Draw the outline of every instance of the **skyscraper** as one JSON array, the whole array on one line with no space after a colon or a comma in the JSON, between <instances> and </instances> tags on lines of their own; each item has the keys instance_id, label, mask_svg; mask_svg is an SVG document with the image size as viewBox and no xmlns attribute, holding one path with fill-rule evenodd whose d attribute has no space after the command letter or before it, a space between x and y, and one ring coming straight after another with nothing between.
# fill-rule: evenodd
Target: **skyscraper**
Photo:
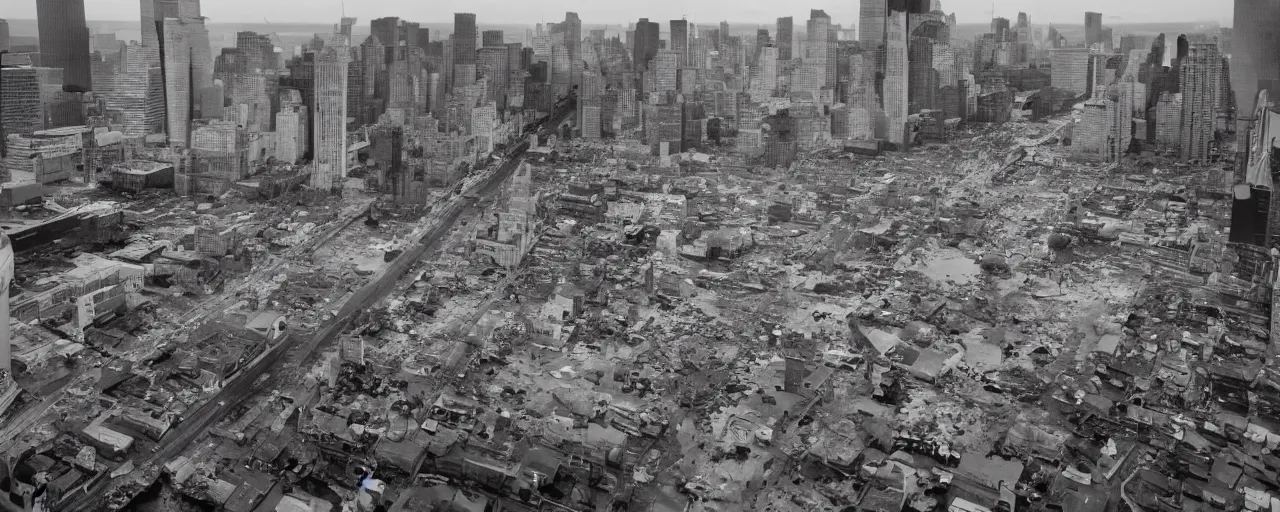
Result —
<instances>
[{"instance_id":1,"label":"skyscraper","mask_svg":"<svg viewBox=\"0 0 1280 512\"><path fill-rule=\"evenodd\" d=\"M76 92L92 91L89 41L90 37L85 18L84 0L37 0L37 9L41 66L64 69L64 90Z\"/></svg>"},{"instance_id":2,"label":"skyscraper","mask_svg":"<svg viewBox=\"0 0 1280 512\"><path fill-rule=\"evenodd\" d=\"M908 15L904 12L891 12L888 16L885 38L885 61L883 93L884 112L887 119L887 131L882 137L893 143L903 143L905 136L905 122L908 115L908 38L906 24Z\"/></svg>"},{"instance_id":3,"label":"skyscraper","mask_svg":"<svg viewBox=\"0 0 1280 512\"><path fill-rule=\"evenodd\" d=\"M207 90L212 81L211 59L208 34L203 18L165 18L162 25L163 41L162 45L168 137L172 145L187 146L191 122L202 94L212 94ZM204 114L210 116L221 114L210 112ZM220 105L222 98L217 98Z\"/></svg>"},{"instance_id":4,"label":"skyscraper","mask_svg":"<svg viewBox=\"0 0 1280 512\"><path fill-rule=\"evenodd\" d=\"M990 32L995 35L997 41L1006 41L1010 40L1010 31L1011 27L1009 18L996 17L992 19Z\"/></svg>"},{"instance_id":5,"label":"skyscraper","mask_svg":"<svg viewBox=\"0 0 1280 512\"><path fill-rule=\"evenodd\" d=\"M1086 46L1091 46L1103 42L1102 25L1102 14L1094 12L1085 12L1085 42Z\"/></svg>"},{"instance_id":6,"label":"skyscraper","mask_svg":"<svg viewBox=\"0 0 1280 512\"><path fill-rule=\"evenodd\" d=\"M641 18L636 25L636 41L633 48L633 64L637 72L650 68L650 61L656 57L658 50L659 34L660 28L659 24L655 22L651 22L646 18Z\"/></svg>"},{"instance_id":7,"label":"skyscraper","mask_svg":"<svg viewBox=\"0 0 1280 512\"><path fill-rule=\"evenodd\" d=\"M823 70L821 84L826 87L834 87L836 82L836 35L831 28L831 18L822 10L813 9L806 27L806 36L807 40L806 49L806 61L811 61Z\"/></svg>"},{"instance_id":8,"label":"skyscraper","mask_svg":"<svg viewBox=\"0 0 1280 512\"><path fill-rule=\"evenodd\" d=\"M1276 42L1280 40L1280 3L1275 0L1234 0L1234 32L1231 52L1230 78L1240 112L1254 112L1257 93L1261 89L1269 89L1274 94L1280 91L1274 86L1280 78L1280 52L1276 52Z\"/></svg>"},{"instance_id":9,"label":"skyscraper","mask_svg":"<svg viewBox=\"0 0 1280 512\"><path fill-rule=\"evenodd\" d=\"M1208 160L1210 145L1213 140L1221 87L1222 59L1216 42L1199 42L1190 44L1189 52L1184 62L1180 62L1180 84L1183 100L1182 109L1180 158L1185 162L1198 161L1203 162Z\"/></svg>"},{"instance_id":10,"label":"skyscraper","mask_svg":"<svg viewBox=\"0 0 1280 512\"><path fill-rule=\"evenodd\" d=\"M163 39L161 35L162 29L162 23L165 18L180 18L178 0L141 0L140 4L141 10L141 34L143 51L149 65L160 66L160 44Z\"/></svg>"},{"instance_id":11,"label":"skyscraper","mask_svg":"<svg viewBox=\"0 0 1280 512\"><path fill-rule=\"evenodd\" d=\"M476 61L477 37L476 15L472 13L455 13L454 18L453 49L453 65L474 65Z\"/></svg>"},{"instance_id":12,"label":"skyscraper","mask_svg":"<svg viewBox=\"0 0 1280 512\"><path fill-rule=\"evenodd\" d=\"M1030 19L1026 12L1019 12L1017 19L1017 28L1030 28Z\"/></svg>"},{"instance_id":13,"label":"skyscraper","mask_svg":"<svg viewBox=\"0 0 1280 512\"><path fill-rule=\"evenodd\" d=\"M788 61L793 59L793 17L783 17L777 19L776 26L776 43L778 50L778 61Z\"/></svg>"},{"instance_id":14,"label":"skyscraper","mask_svg":"<svg viewBox=\"0 0 1280 512\"><path fill-rule=\"evenodd\" d=\"M863 45L873 49L883 43L885 28L885 18L888 12L886 0L861 0L859 24L859 40Z\"/></svg>"},{"instance_id":15,"label":"skyscraper","mask_svg":"<svg viewBox=\"0 0 1280 512\"><path fill-rule=\"evenodd\" d=\"M386 46L396 46L400 38L400 21L398 17L385 17L371 20L371 35L376 38L381 45Z\"/></svg>"},{"instance_id":16,"label":"skyscraper","mask_svg":"<svg viewBox=\"0 0 1280 512\"><path fill-rule=\"evenodd\" d=\"M11 48L10 43L10 31L8 22L4 19L0 19L0 50L8 50Z\"/></svg>"},{"instance_id":17,"label":"skyscraper","mask_svg":"<svg viewBox=\"0 0 1280 512\"><path fill-rule=\"evenodd\" d=\"M689 48L688 44L689 30L688 22L682 19L680 20L670 20L670 50L676 54L677 62L677 66L683 66L687 64Z\"/></svg>"},{"instance_id":18,"label":"skyscraper","mask_svg":"<svg viewBox=\"0 0 1280 512\"><path fill-rule=\"evenodd\" d=\"M482 47L505 47L504 35L503 30L485 30L482 34Z\"/></svg>"},{"instance_id":19,"label":"skyscraper","mask_svg":"<svg viewBox=\"0 0 1280 512\"><path fill-rule=\"evenodd\" d=\"M326 45L315 57L315 106L313 116L313 135L315 139L314 164L310 185L317 190L329 190L340 186L346 170L346 134L348 67L348 51L347 47Z\"/></svg>"}]
</instances>

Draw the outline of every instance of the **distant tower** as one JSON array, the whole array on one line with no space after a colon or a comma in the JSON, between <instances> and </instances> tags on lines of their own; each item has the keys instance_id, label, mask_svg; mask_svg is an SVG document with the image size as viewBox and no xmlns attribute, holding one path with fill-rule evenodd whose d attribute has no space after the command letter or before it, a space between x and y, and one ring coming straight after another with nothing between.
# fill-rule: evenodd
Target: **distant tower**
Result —
<instances>
[{"instance_id":1,"label":"distant tower","mask_svg":"<svg viewBox=\"0 0 1280 512\"><path fill-rule=\"evenodd\" d=\"M7 21L3 19L0 19L0 50L10 50L10 36L9 25Z\"/></svg>"},{"instance_id":2,"label":"distant tower","mask_svg":"<svg viewBox=\"0 0 1280 512\"><path fill-rule=\"evenodd\" d=\"M1086 46L1090 46L1103 42L1102 14L1094 12L1085 12L1085 42Z\"/></svg>"},{"instance_id":3,"label":"distant tower","mask_svg":"<svg viewBox=\"0 0 1280 512\"><path fill-rule=\"evenodd\" d=\"M1216 42L1191 44L1185 61L1180 62L1180 81L1183 98L1181 126L1181 161L1186 162L1198 161L1203 163L1208 160L1210 144L1213 140L1221 90L1222 59Z\"/></svg>"},{"instance_id":4,"label":"distant tower","mask_svg":"<svg viewBox=\"0 0 1280 512\"><path fill-rule=\"evenodd\" d=\"M1269 89L1273 99L1280 89L1274 86L1280 85L1280 53L1276 52L1275 41L1280 40L1280 3L1273 0L1234 0L1234 18L1230 68L1231 82L1240 112L1254 112L1257 93L1261 89Z\"/></svg>"},{"instance_id":5,"label":"distant tower","mask_svg":"<svg viewBox=\"0 0 1280 512\"><path fill-rule=\"evenodd\" d=\"M85 18L84 0L37 0L37 9L41 66L64 69L64 90L84 92L92 90L90 64L89 31Z\"/></svg>"},{"instance_id":6,"label":"distant tower","mask_svg":"<svg viewBox=\"0 0 1280 512\"><path fill-rule=\"evenodd\" d=\"M677 67L686 65L688 58L688 49L689 26L687 20L670 20L670 43L671 41L670 50L675 52L677 60Z\"/></svg>"},{"instance_id":7,"label":"distant tower","mask_svg":"<svg viewBox=\"0 0 1280 512\"><path fill-rule=\"evenodd\" d=\"M313 117L313 135L315 139L314 158L314 168L310 182L313 189L330 190L340 186L346 174L346 130L349 51L347 47L326 45L315 57L315 111Z\"/></svg>"},{"instance_id":8,"label":"distant tower","mask_svg":"<svg viewBox=\"0 0 1280 512\"><path fill-rule=\"evenodd\" d=\"M453 38L454 66L463 65L476 65L477 38L477 26L476 15L472 13L455 13Z\"/></svg>"},{"instance_id":9,"label":"distant tower","mask_svg":"<svg viewBox=\"0 0 1280 512\"><path fill-rule=\"evenodd\" d=\"M788 61L793 59L793 17L783 17L777 19L776 28L776 38L775 42L778 48L778 61Z\"/></svg>"}]
</instances>

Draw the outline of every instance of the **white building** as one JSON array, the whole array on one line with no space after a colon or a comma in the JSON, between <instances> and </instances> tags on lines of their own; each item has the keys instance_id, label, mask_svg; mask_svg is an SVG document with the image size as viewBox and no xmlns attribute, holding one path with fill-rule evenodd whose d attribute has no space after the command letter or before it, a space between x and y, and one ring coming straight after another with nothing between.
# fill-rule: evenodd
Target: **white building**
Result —
<instances>
[{"instance_id":1,"label":"white building","mask_svg":"<svg viewBox=\"0 0 1280 512\"><path fill-rule=\"evenodd\" d=\"M349 51L345 46L326 46L316 55L314 95L313 131L315 140L314 165L310 184L314 189L329 190L340 186L346 174L346 117L347 78Z\"/></svg>"}]
</instances>

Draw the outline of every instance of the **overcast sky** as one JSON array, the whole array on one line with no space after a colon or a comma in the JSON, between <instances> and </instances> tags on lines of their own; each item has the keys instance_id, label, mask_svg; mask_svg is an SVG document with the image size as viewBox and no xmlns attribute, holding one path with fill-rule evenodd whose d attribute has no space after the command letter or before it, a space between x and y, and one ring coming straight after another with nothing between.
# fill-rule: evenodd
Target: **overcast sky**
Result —
<instances>
[{"instance_id":1,"label":"overcast sky","mask_svg":"<svg viewBox=\"0 0 1280 512\"><path fill-rule=\"evenodd\" d=\"M586 24L630 22L642 17L659 20L678 19L682 14L699 23L710 23L722 20L769 23L777 17L790 15L799 20L807 19L809 8L825 9L835 22L850 26L856 23L859 0L792 2L772 0L655 0L627 1L480 0L346 0L346 14L358 18L363 26L372 18L395 16L418 22L450 22L452 12L475 12L481 23L533 23L563 19L564 10L575 10ZM1084 11L1102 12L1107 23L1214 21L1230 26L1233 1L1225 0L942 0L944 11L956 13L960 22L985 22L991 18L993 3L996 15L1014 19L1019 11L1026 11L1035 23L1063 23L1082 24ZM213 22L261 22L264 17L273 22L336 22L343 10L340 0L203 0L203 13ZM136 20L139 16L139 0L84 0L89 20ZM35 18L35 0L0 0L4 4L3 15L10 18Z\"/></svg>"}]
</instances>

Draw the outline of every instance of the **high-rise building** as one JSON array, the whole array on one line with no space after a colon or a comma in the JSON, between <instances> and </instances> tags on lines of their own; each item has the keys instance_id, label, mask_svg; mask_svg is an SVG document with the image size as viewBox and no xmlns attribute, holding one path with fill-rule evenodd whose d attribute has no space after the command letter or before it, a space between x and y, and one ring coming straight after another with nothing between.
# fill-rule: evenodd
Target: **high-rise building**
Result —
<instances>
[{"instance_id":1,"label":"high-rise building","mask_svg":"<svg viewBox=\"0 0 1280 512\"><path fill-rule=\"evenodd\" d=\"M474 65L476 61L477 37L476 15L472 13L455 13L454 18L453 47L454 65Z\"/></svg>"},{"instance_id":2,"label":"high-rise building","mask_svg":"<svg viewBox=\"0 0 1280 512\"><path fill-rule=\"evenodd\" d=\"M352 39L353 25L357 22L357 18L351 17L341 17L340 24L339 34L343 36L346 40L348 45L352 45Z\"/></svg>"},{"instance_id":3,"label":"high-rise building","mask_svg":"<svg viewBox=\"0 0 1280 512\"><path fill-rule=\"evenodd\" d=\"M1276 45L1280 38L1280 2L1273 0L1234 0L1234 20L1231 52L1230 80L1240 112L1254 112L1258 90L1269 89L1274 94L1280 91L1277 83L1280 79L1280 52L1276 52Z\"/></svg>"},{"instance_id":4,"label":"high-rise building","mask_svg":"<svg viewBox=\"0 0 1280 512\"><path fill-rule=\"evenodd\" d=\"M1030 28L1030 19L1026 12L1019 12L1017 19L1017 28Z\"/></svg>"},{"instance_id":5,"label":"high-rise building","mask_svg":"<svg viewBox=\"0 0 1280 512\"><path fill-rule=\"evenodd\" d=\"M793 59L793 45L794 41L793 26L793 17L782 17L777 19L776 26L776 44L778 48L778 57L779 61L788 61Z\"/></svg>"},{"instance_id":6,"label":"high-rise building","mask_svg":"<svg viewBox=\"0 0 1280 512\"><path fill-rule=\"evenodd\" d=\"M884 112L887 119L887 132L883 134L885 139L891 142L901 144L905 138L905 124L909 110L908 87L908 58L907 12L891 12L888 16L885 38L884 91L883 96Z\"/></svg>"},{"instance_id":7,"label":"high-rise building","mask_svg":"<svg viewBox=\"0 0 1280 512\"><path fill-rule=\"evenodd\" d=\"M77 92L92 91L89 41L90 35L85 19L84 0L37 0L37 9L41 66L64 69L64 89Z\"/></svg>"},{"instance_id":8,"label":"high-rise building","mask_svg":"<svg viewBox=\"0 0 1280 512\"><path fill-rule=\"evenodd\" d=\"M1162 92L1156 104L1155 111L1155 145L1158 150L1165 151L1179 149L1181 142L1182 94L1166 92Z\"/></svg>"},{"instance_id":9,"label":"high-rise building","mask_svg":"<svg viewBox=\"0 0 1280 512\"><path fill-rule=\"evenodd\" d=\"M251 32L237 32L236 37L236 47L246 59L246 71L255 73L268 71L276 68L274 45L268 35Z\"/></svg>"},{"instance_id":10,"label":"high-rise building","mask_svg":"<svg viewBox=\"0 0 1280 512\"><path fill-rule=\"evenodd\" d=\"M1095 12L1085 12L1085 43L1086 47L1091 47L1092 45L1102 43L1103 39L1102 14Z\"/></svg>"},{"instance_id":11,"label":"high-rise building","mask_svg":"<svg viewBox=\"0 0 1280 512\"><path fill-rule=\"evenodd\" d=\"M1213 141L1221 88L1222 59L1216 42L1191 43L1188 55L1184 61L1180 62L1180 85L1183 101L1182 108L1180 158L1185 162L1197 161L1204 162L1208 160L1210 146Z\"/></svg>"},{"instance_id":12,"label":"high-rise building","mask_svg":"<svg viewBox=\"0 0 1280 512\"><path fill-rule=\"evenodd\" d=\"M329 190L340 186L346 173L346 103L348 76L348 48L325 46L315 57L315 103L313 117L313 134L315 141L313 170L310 184L313 189Z\"/></svg>"},{"instance_id":13,"label":"high-rise building","mask_svg":"<svg viewBox=\"0 0 1280 512\"><path fill-rule=\"evenodd\" d=\"M416 47L417 37L420 28L420 24L416 22L412 22L401 20L399 29L397 45L402 45L408 47Z\"/></svg>"},{"instance_id":14,"label":"high-rise building","mask_svg":"<svg viewBox=\"0 0 1280 512\"><path fill-rule=\"evenodd\" d=\"M771 95L777 86L777 73L778 48L771 46L762 47L758 63L758 81L752 82L752 91L760 91L763 96L767 97Z\"/></svg>"},{"instance_id":15,"label":"high-rise building","mask_svg":"<svg viewBox=\"0 0 1280 512\"><path fill-rule=\"evenodd\" d=\"M650 22L647 18L641 18L636 25L636 39L633 50L633 64L637 72L650 68L649 62L655 58L658 52L660 27L658 23L654 22Z\"/></svg>"},{"instance_id":16,"label":"high-rise building","mask_svg":"<svg viewBox=\"0 0 1280 512\"><path fill-rule=\"evenodd\" d=\"M0 124L3 128L2 133L6 135L27 134L44 128L44 122L42 98L42 88L47 88L50 84L44 79L48 77L47 71L52 71L44 68L18 67L13 68L1 68L3 88L0 92ZM43 68L47 73L42 73Z\"/></svg>"},{"instance_id":17,"label":"high-rise building","mask_svg":"<svg viewBox=\"0 0 1280 512\"><path fill-rule=\"evenodd\" d=\"M580 73L581 68L582 52L582 21L576 13L572 12L566 12L564 22L557 25L557 29L563 32L572 69L575 74Z\"/></svg>"},{"instance_id":18,"label":"high-rise building","mask_svg":"<svg viewBox=\"0 0 1280 512\"><path fill-rule=\"evenodd\" d=\"M375 38L384 46L396 46L400 38L400 19L397 17L386 17L371 20L370 24L371 32L371 36Z\"/></svg>"},{"instance_id":19,"label":"high-rise building","mask_svg":"<svg viewBox=\"0 0 1280 512\"><path fill-rule=\"evenodd\" d=\"M11 47L10 42L10 31L8 22L4 19L0 19L0 51L6 50L10 50Z\"/></svg>"},{"instance_id":20,"label":"high-rise building","mask_svg":"<svg viewBox=\"0 0 1280 512\"><path fill-rule=\"evenodd\" d=\"M504 35L503 30L486 30L482 32L482 47L505 47Z\"/></svg>"},{"instance_id":21,"label":"high-rise building","mask_svg":"<svg viewBox=\"0 0 1280 512\"><path fill-rule=\"evenodd\" d=\"M888 11L887 0L861 0L860 7L859 30L859 40L865 47L874 48L883 43L885 31L885 21Z\"/></svg>"},{"instance_id":22,"label":"high-rise building","mask_svg":"<svg viewBox=\"0 0 1280 512\"><path fill-rule=\"evenodd\" d=\"M1051 85L1055 88L1070 92L1078 95L1087 93L1090 89L1090 75L1089 71L1090 51L1084 48L1062 48L1051 51Z\"/></svg>"},{"instance_id":23,"label":"high-rise building","mask_svg":"<svg viewBox=\"0 0 1280 512\"><path fill-rule=\"evenodd\" d=\"M1011 26L1009 18L997 17L992 19L990 31L994 34L997 41L1009 41L1011 38Z\"/></svg>"},{"instance_id":24,"label":"high-rise building","mask_svg":"<svg viewBox=\"0 0 1280 512\"><path fill-rule=\"evenodd\" d=\"M811 61L823 70L822 86L834 88L836 84L837 65L836 34L831 25L831 18L822 10L813 9L806 27L806 61Z\"/></svg>"},{"instance_id":25,"label":"high-rise building","mask_svg":"<svg viewBox=\"0 0 1280 512\"><path fill-rule=\"evenodd\" d=\"M194 72L193 54L190 50L192 34L196 32L184 20L175 18L165 18L162 23L162 49L165 91L166 115L166 129L170 144L180 148L188 145L192 119L194 115Z\"/></svg>"},{"instance_id":26,"label":"high-rise building","mask_svg":"<svg viewBox=\"0 0 1280 512\"><path fill-rule=\"evenodd\" d=\"M678 66L685 66L688 60L689 48L689 23L685 20L670 20L670 51L674 52L678 61Z\"/></svg>"}]
</instances>

